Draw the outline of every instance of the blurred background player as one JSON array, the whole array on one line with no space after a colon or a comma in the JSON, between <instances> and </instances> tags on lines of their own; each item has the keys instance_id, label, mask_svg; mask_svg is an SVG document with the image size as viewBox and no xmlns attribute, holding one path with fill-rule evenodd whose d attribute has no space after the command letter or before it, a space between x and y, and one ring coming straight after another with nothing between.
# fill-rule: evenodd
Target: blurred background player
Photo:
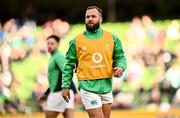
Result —
<instances>
[{"instance_id":1,"label":"blurred background player","mask_svg":"<svg viewBox=\"0 0 180 118\"><path fill-rule=\"evenodd\" d=\"M60 39L59 37L55 35L52 35L47 38L47 43L48 51L51 55L51 57L49 61L48 71L48 75L49 87L45 93L39 98L40 103L44 102L47 98L47 102L44 109L45 111L46 118L56 118L58 115L58 113L62 113L64 118L74 118L74 110L73 112L74 106L74 95L73 90L70 90L71 98L68 104L64 99L63 100L62 93L61 83L62 77L63 67L65 59L65 58L60 52L58 49L59 45ZM74 84L72 82L71 87L71 88L75 90Z\"/></svg>"}]
</instances>

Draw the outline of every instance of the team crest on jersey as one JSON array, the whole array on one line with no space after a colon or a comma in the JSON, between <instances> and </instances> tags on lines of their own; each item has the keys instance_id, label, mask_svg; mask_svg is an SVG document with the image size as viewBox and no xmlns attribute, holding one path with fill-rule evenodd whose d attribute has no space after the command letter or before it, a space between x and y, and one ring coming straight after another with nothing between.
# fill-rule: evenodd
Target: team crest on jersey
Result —
<instances>
[{"instance_id":1,"label":"team crest on jersey","mask_svg":"<svg viewBox=\"0 0 180 118\"><path fill-rule=\"evenodd\" d=\"M110 46L109 44L105 44L105 49L108 50Z\"/></svg>"},{"instance_id":2,"label":"team crest on jersey","mask_svg":"<svg viewBox=\"0 0 180 118\"><path fill-rule=\"evenodd\" d=\"M84 45L82 48L83 51L86 51L87 49L86 45L85 47Z\"/></svg>"}]
</instances>

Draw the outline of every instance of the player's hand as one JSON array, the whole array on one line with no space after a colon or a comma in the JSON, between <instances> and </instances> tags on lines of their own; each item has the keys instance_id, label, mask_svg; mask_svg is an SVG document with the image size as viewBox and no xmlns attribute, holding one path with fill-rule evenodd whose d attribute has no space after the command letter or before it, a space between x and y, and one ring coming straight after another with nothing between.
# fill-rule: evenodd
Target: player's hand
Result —
<instances>
[{"instance_id":1,"label":"player's hand","mask_svg":"<svg viewBox=\"0 0 180 118\"><path fill-rule=\"evenodd\" d=\"M41 95L43 96L39 96L41 97L37 100L41 103L43 103L45 100L46 102L47 96L46 94Z\"/></svg>"},{"instance_id":2,"label":"player's hand","mask_svg":"<svg viewBox=\"0 0 180 118\"><path fill-rule=\"evenodd\" d=\"M70 96L70 94L69 89L63 89L62 91L62 95L65 101L68 102L69 102Z\"/></svg>"},{"instance_id":3,"label":"player's hand","mask_svg":"<svg viewBox=\"0 0 180 118\"><path fill-rule=\"evenodd\" d=\"M123 75L123 71L121 67L115 67L113 68L114 74L114 76L117 77L121 77Z\"/></svg>"}]
</instances>

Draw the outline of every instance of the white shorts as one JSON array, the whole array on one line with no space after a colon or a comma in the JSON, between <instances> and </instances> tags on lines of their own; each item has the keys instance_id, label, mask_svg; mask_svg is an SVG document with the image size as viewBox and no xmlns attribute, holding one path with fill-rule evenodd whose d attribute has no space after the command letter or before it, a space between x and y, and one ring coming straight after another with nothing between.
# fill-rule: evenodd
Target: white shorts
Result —
<instances>
[{"instance_id":1,"label":"white shorts","mask_svg":"<svg viewBox=\"0 0 180 118\"><path fill-rule=\"evenodd\" d=\"M46 104L44 110L46 111L50 111L63 112L67 109L74 109L74 94L72 90L70 90L70 98L68 103L64 100L62 95L62 91L57 92L49 93Z\"/></svg>"},{"instance_id":2,"label":"white shorts","mask_svg":"<svg viewBox=\"0 0 180 118\"><path fill-rule=\"evenodd\" d=\"M81 89L80 92L81 98L86 110L96 108L102 107L102 104L106 104L111 103L113 102L113 98L112 91L106 94L98 94L86 91L86 90Z\"/></svg>"}]
</instances>

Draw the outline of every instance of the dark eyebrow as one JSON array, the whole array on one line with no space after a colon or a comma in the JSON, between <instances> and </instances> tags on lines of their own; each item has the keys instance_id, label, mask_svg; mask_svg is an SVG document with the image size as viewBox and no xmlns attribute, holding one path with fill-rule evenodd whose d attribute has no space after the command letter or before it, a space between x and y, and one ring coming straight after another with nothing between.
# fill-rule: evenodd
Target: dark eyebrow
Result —
<instances>
[{"instance_id":1,"label":"dark eyebrow","mask_svg":"<svg viewBox=\"0 0 180 118\"><path fill-rule=\"evenodd\" d=\"M95 15L86 15L86 17L91 17L89 16L94 17L98 17Z\"/></svg>"}]
</instances>

